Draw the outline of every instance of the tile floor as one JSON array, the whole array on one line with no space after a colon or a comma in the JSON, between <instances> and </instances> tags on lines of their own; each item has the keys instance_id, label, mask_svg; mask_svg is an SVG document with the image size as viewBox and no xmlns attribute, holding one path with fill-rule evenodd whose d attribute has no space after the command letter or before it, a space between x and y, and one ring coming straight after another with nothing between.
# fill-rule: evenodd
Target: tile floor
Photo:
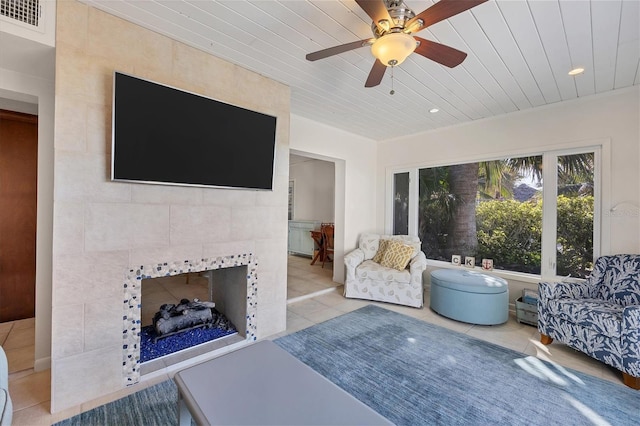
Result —
<instances>
[{"instance_id":1,"label":"tile floor","mask_svg":"<svg viewBox=\"0 0 640 426\"><path fill-rule=\"evenodd\" d=\"M609 367L563 345L554 343L546 347L539 344L539 335L535 327L518 323L513 313L506 324L495 326L481 326L462 323L444 318L431 311L428 307L418 309L388 304L376 303L380 306L459 332L531 355L556 362L561 365L608 380L623 386L620 374ZM325 270L311 269L308 258L290 259L289 270L289 298L294 300L287 305L287 330L279 334L267 337L272 339L294 332L359 308L371 302L343 298L341 286L332 289L330 277L326 264ZM48 425L119 398L169 378L162 375L112 394L53 415L49 413L49 400L50 378L49 370L36 373L30 368L23 371L16 371L10 374L10 391L14 405L14 425ZM7 346L33 344L33 332L24 331L33 327L31 319L9 325L0 324L0 341ZM22 357L14 357L10 364L12 371L21 368ZM317 287L322 294L316 296L310 295L308 291ZM427 292L424 300L430 300Z\"/></svg>"},{"instance_id":2,"label":"tile floor","mask_svg":"<svg viewBox=\"0 0 640 426\"><path fill-rule=\"evenodd\" d=\"M289 303L293 303L307 298L309 295L335 288L339 284L332 281L333 271L333 262L326 262L322 268L322 262L316 261L315 265L311 265L311 259L307 257L294 255L288 255L288 271L287 298Z\"/></svg>"},{"instance_id":3,"label":"tile floor","mask_svg":"<svg viewBox=\"0 0 640 426\"><path fill-rule=\"evenodd\" d=\"M9 374L14 373L34 368L35 318L27 319L10 322L0 323L0 345L5 351L9 365Z\"/></svg>"}]
</instances>

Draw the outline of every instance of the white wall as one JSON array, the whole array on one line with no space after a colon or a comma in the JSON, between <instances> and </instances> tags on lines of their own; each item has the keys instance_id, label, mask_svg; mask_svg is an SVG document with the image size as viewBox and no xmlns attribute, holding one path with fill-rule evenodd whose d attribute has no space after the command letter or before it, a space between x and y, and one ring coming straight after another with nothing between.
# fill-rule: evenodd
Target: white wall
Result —
<instances>
[{"instance_id":1,"label":"white wall","mask_svg":"<svg viewBox=\"0 0 640 426\"><path fill-rule=\"evenodd\" d=\"M51 320L52 242L53 176L54 89L54 81L6 69L0 68L0 97L10 100L2 104L8 107L26 103L31 104L37 104L38 126L38 172L36 258L36 281L35 366L36 372L50 367L51 341Z\"/></svg>"},{"instance_id":2,"label":"white wall","mask_svg":"<svg viewBox=\"0 0 640 426\"><path fill-rule=\"evenodd\" d=\"M322 222L334 222L335 212L335 193L334 189L335 183L335 167L333 162L326 161L308 158L303 158L303 160L298 162L290 162L289 173L289 179L294 181L294 212L293 219L298 220L314 220Z\"/></svg>"},{"instance_id":3,"label":"white wall","mask_svg":"<svg viewBox=\"0 0 640 426\"><path fill-rule=\"evenodd\" d=\"M364 232L378 232L383 229L376 226L376 188L385 181L376 181L376 168L377 150L375 141L291 114L290 149L318 158L334 162L336 175L335 184L336 195L335 216L335 252L334 281L344 283L344 275L343 258L345 253L350 251L356 247L359 235Z\"/></svg>"}]
</instances>

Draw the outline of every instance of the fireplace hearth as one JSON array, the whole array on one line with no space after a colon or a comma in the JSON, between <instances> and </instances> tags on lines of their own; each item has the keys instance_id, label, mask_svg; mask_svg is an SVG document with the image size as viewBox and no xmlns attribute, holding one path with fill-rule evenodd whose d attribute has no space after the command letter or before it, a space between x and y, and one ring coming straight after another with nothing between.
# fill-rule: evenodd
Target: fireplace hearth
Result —
<instances>
[{"instance_id":1,"label":"fireplace hearth","mask_svg":"<svg viewBox=\"0 0 640 426\"><path fill-rule=\"evenodd\" d=\"M251 253L190 261L170 262L127 269L124 287L123 373L125 384L129 385L139 382L140 376L193 356L218 350L228 345L230 339L235 342L256 340L257 262ZM161 332L157 334L156 326L160 319L170 321L174 314L200 310L195 308L198 304L188 300L180 300L184 294L182 289L188 289L189 299L197 298L215 305L193 315L201 319L184 321L186 330L180 331L167 322ZM164 285L167 280L179 281L180 285L176 289L170 288L169 293L178 294L170 301L156 289L159 282ZM209 323L216 324L223 327L212 327ZM203 280L207 284L198 288ZM215 345L218 340L226 342ZM200 292L196 297L193 292Z\"/></svg>"}]
</instances>

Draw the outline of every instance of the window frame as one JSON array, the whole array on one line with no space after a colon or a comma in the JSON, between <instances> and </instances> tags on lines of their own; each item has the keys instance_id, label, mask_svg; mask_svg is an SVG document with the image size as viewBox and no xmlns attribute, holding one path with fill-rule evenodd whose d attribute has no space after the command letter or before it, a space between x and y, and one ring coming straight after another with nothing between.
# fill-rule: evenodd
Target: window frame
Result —
<instances>
[{"instance_id":1,"label":"window frame","mask_svg":"<svg viewBox=\"0 0 640 426\"><path fill-rule=\"evenodd\" d=\"M483 156L464 156L453 161L430 161L414 164L410 167L390 167L386 168L385 205L385 232L390 235L393 230L393 183L395 174L409 172L409 222L408 227L410 235L418 235L418 229L419 169L430 168L469 163L539 155L543 157L543 212L541 256L541 275L505 270L493 270L492 274L525 282L538 282L542 280L553 280L562 279L556 273L556 235L557 215L556 211L557 193L557 157L581 153L594 152L594 209L593 232L593 260L597 259L601 254L607 252L602 236L605 225L603 220L602 207L605 203L603 188L610 180L610 139L598 139L596 140L584 141L540 147L534 150L520 150ZM427 259L428 265L443 268L452 268L451 262ZM547 166L552 161L552 167Z\"/></svg>"},{"instance_id":2,"label":"window frame","mask_svg":"<svg viewBox=\"0 0 640 426\"><path fill-rule=\"evenodd\" d=\"M395 195L394 190L394 178L396 174L409 173L409 193L408 216L408 229L409 235L417 235L418 207L418 188L416 183L418 180L418 168L400 168L388 171L387 175L385 193L388 201L385 207L385 232L390 235L393 234L394 220L394 199Z\"/></svg>"}]
</instances>

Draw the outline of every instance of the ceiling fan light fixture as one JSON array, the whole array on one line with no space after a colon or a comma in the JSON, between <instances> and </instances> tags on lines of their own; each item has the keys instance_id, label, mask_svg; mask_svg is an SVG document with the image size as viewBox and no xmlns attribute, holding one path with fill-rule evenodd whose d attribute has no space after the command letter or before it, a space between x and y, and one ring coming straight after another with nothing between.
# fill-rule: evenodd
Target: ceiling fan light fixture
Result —
<instances>
[{"instance_id":1,"label":"ceiling fan light fixture","mask_svg":"<svg viewBox=\"0 0 640 426\"><path fill-rule=\"evenodd\" d=\"M371 47L372 54L386 66L396 66L401 64L417 47L417 42L411 35L400 32L395 32L383 35L374 42Z\"/></svg>"}]
</instances>

